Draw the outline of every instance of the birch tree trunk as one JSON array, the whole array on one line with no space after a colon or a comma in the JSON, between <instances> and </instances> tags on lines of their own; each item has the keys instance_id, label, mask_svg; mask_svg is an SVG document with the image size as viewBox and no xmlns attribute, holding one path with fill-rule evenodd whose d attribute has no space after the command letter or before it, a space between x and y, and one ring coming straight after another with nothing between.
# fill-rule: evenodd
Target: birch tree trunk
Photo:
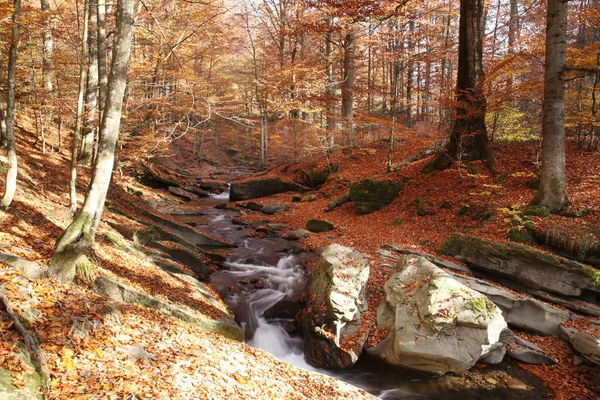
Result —
<instances>
[{"instance_id":1,"label":"birch tree trunk","mask_svg":"<svg viewBox=\"0 0 600 400\"><path fill-rule=\"evenodd\" d=\"M87 42L88 46L88 60L87 83L85 106L85 121L83 125L83 132L80 152L79 157L82 164L88 166L91 164L93 156L93 144L97 125L96 118L98 83L98 61L97 30L91 23L97 21L97 0L89 0L89 15L88 38Z\"/></svg>"},{"instance_id":2,"label":"birch tree trunk","mask_svg":"<svg viewBox=\"0 0 600 400\"><path fill-rule=\"evenodd\" d=\"M41 5L41 9L44 15L44 26L42 56L42 66L43 86L50 94L53 90L52 73L53 43L53 37L51 25L50 12L50 5L49 0L40 0Z\"/></svg>"},{"instance_id":3,"label":"birch tree trunk","mask_svg":"<svg viewBox=\"0 0 600 400\"><path fill-rule=\"evenodd\" d=\"M4 106L4 98L2 89L4 84L3 75L3 67L1 57L1 52L0 55L0 147L4 147L6 143L6 118Z\"/></svg>"},{"instance_id":4,"label":"birch tree trunk","mask_svg":"<svg viewBox=\"0 0 600 400\"><path fill-rule=\"evenodd\" d=\"M81 137L81 123L83 108L84 97L86 77L87 43L89 16L88 0L85 0L84 9L81 55L79 74L79 82L78 97L75 126L72 141L72 149L70 169L70 180L69 184L70 192L70 211L73 216L77 209L76 185L77 175L77 166L79 146Z\"/></svg>"},{"instance_id":5,"label":"birch tree trunk","mask_svg":"<svg viewBox=\"0 0 600 400\"><path fill-rule=\"evenodd\" d=\"M49 275L63 282L70 282L74 277L76 264L81 255L92 246L97 228L102 216L104 205L110 182L114 163L116 143L118 139L122 105L126 86L127 72L130 55L134 18L133 7L133 0L119 0L117 8L116 23L116 41L114 46L105 108L99 131L98 150L91 179L83 206L73 221L57 241L55 250L49 269Z\"/></svg>"},{"instance_id":6,"label":"birch tree trunk","mask_svg":"<svg viewBox=\"0 0 600 400\"><path fill-rule=\"evenodd\" d=\"M18 170L17 157L15 145L14 120L15 120L15 86L16 74L17 52L19 37L19 25L18 21L20 17L21 4L21 0L14 0L14 10L12 16L12 26L11 39L9 51L7 77L8 84L7 91L6 130L6 145L8 160L9 164L6 177L5 192L0 204L0 208L5 209L9 207L16 191L17 176Z\"/></svg>"},{"instance_id":7,"label":"birch tree trunk","mask_svg":"<svg viewBox=\"0 0 600 400\"><path fill-rule=\"evenodd\" d=\"M565 97L565 77L566 59L568 0L548 0L545 64L542 139L542 170L540 187L531 204L546 206L552 213L562 210L568 203L565 164L565 134L564 119Z\"/></svg>"},{"instance_id":8,"label":"birch tree trunk","mask_svg":"<svg viewBox=\"0 0 600 400\"><path fill-rule=\"evenodd\" d=\"M457 103L455 119L448 143L445 149L438 157L435 162L436 169L446 169L455 161L471 161L489 158L489 151L485 120L486 104L483 89L484 74L482 60L483 50L482 41L485 27L484 18L484 0L461 0L460 9L458 70L456 95Z\"/></svg>"},{"instance_id":9,"label":"birch tree trunk","mask_svg":"<svg viewBox=\"0 0 600 400\"><path fill-rule=\"evenodd\" d=\"M106 0L97 0L97 47L98 55L97 53L98 73L98 109L99 121L102 121L103 117L104 103L106 98L107 86L107 70L106 49L107 51L106 42Z\"/></svg>"}]
</instances>

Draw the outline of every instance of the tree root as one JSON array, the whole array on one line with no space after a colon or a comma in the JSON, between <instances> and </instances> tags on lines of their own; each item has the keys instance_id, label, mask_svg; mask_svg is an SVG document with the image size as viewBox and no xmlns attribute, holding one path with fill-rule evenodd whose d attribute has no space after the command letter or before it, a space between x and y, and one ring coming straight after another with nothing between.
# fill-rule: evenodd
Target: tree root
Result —
<instances>
[{"instance_id":1,"label":"tree root","mask_svg":"<svg viewBox=\"0 0 600 400\"><path fill-rule=\"evenodd\" d=\"M29 349L36 360L35 370L44 378L48 376L48 371L47 362L45 354L38 344L34 337L27 330L23 325L18 317L15 313L9 300L6 295L6 285L2 285L0 288L0 299L7 313L14 322L14 326L17 331L24 339L25 344Z\"/></svg>"}]
</instances>

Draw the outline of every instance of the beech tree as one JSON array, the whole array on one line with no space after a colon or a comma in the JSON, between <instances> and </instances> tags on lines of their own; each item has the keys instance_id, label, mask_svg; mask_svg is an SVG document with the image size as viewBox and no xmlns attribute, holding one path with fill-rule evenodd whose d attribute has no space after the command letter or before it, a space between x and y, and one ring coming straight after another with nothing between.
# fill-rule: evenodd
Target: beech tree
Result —
<instances>
[{"instance_id":1,"label":"beech tree","mask_svg":"<svg viewBox=\"0 0 600 400\"><path fill-rule=\"evenodd\" d=\"M50 15L50 5L49 0L40 0L41 5L41 9L44 15L44 24L43 41L42 56L43 86L50 94L53 88L52 75L52 63L54 43L53 39Z\"/></svg>"},{"instance_id":2,"label":"beech tree","mask_svg":"<svg viewBox=\"0 0 600 400\"><path fill-rule=\"evenodd\" d=\"M85 0L84 9L82 34L81 55L79 73L79 80L78 99L75 120L75 127L72 140L71 169L69 186L70 190L70 210L71 214L75 214L77 207L76 187L77 173L77 164L79 147L81 139L81 124L84 102L84 97L87 69L87 44L89 17L89 0Z\"/></svg>"},{"instance_id":3,"label":"beech tree","mask_svg":"<svg viewBox=\"0 0 600 400\"><path fill-rule=\"evenodd\" d=\"M565 131L564 120L565 98L565 81L567 34L568 0L549 0L547 14L543 112L542 139L542 169L540 187L531 204L546 206L552 213L562 210L568 203L565 163Z\"/></svg>"},{"instance_id":4,"label":"beech tree","mask_svg":"<svg viewBox=\"0 0 600 400\"><path fill-rule=\"evenodd\" d=\"M21 7L21 0L14 0L14 10L12 16L12 27L8 61L7 80L8 85L7 90L6 127L5 140L9 166L7 171L4 196L0 202L0 208L5 209L9 207L13 199L16 189L18 168L15 144L14 121L15 123L15 91L16 77L17 49L19 41L19 22Z\"/></svg>"},{"instance_id":5,"label":"beech tree","mask_svg":"<svg viewBox=\"0 0 600 400\"><path fill-rule=\"evenodd\" d=\"M488 142L485 121L486 103L483 91L484 72L483 67L483 47L482 43L485 26L484 21L484 0L461 0L460 5L459 40L457 83L456 90L456 99L457 103L454 123L447 146L434 162L437 169L446 169L455 161L471 161L485 159L489 156Z\"/></svg>"},{"instance_id":6,"label":"beech tree","mask_svg":"<svg viewBox=\"0 0 600 400\"><path fill-rule=\"evenodd\" d=\"M85 121L83 124L83 132L79 157L82 164L87 166L91 163L93 155L93 146L96 127L96 117L98 85L98 61L97 30L94 24L97 20L97 0L89 0L89 12L88 33L87 37L88 41L87 45L88 51L87 76L87 80L85 98Z\"/></svg>"},{"instance_id":7,"label":"beech tree","mask_svg":"<svg viewBox=\"0 0 600 400\"><path fill-rule=\"evenodd\" d=\"M99 132L98 148L91 179L83 205L74 219L57 241L49 269L49 275L63 282L73 281L77 262L84 252L92 246L97 228L102 216L104 205L110 182L114 163L116 143L118 139L123 99L126 85L128 65L130 56L134 17L133 8L133 0L120 0L117 5L116 18L116 38L113 50L111 66L108 82L107 97Z\"/></svg>"}]
</instances>

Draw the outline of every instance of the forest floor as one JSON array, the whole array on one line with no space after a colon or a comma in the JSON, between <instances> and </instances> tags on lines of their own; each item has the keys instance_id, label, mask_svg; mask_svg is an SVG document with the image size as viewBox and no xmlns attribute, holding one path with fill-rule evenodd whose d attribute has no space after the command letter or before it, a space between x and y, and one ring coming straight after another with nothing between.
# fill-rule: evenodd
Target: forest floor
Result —
<instances>
[{"instance_id":1,"label":"forest floor","mask_svg":"<svg viewBox=\"0 0 600 400\"><path fill-rule=\"evenodd\" d=\"M352 392L333 379L289 366L261 351L190 326L153 310L137 306L121 307L117 323L109 321L104 310L114 303L94 293L88 286L92 277L80 274L75 285L62 285L47 279L25 283L14 269L0 262L0 285L6 285L6 295L17 313L33 312L35 322L30 328L40 338L51 380L46 398L191 398L245 398L361 398L361 392ZM482 164L459 165L442 172L422 172L432 157L423 158L386 174L387 145L382 143L327 157L307 157L293 164L277 160L258 175L294 179L311 166L318 169L332 162L339 164L339 171L332 174L326 184L315 191L315 202L294 203L290 211L268 218L302 229L308 218L321 218L333 222L337 229L302 240L307 250L317 250L333 242L353 247L373 257L384 243L436 254L444 240L457 231L495 240L506 240L508 230L523 224L513 216L524 210L536 191L530 186L538 176L537 144L494 144L497 174ZM8 212L0 212L0 250L48 266L56 239L71 220L68 210L69 151L41 153L31 121L21 120L17 131L20 166L17 195ZM555 224L577 235L586 235L600 241L600 154L580 151L569 141L567 157L569 192L573 210L586 211L581 219L559 216L530 218L535 225ZM144 259L112 246L105 238L111 228L102 221L93 251L94 276L109 276L165 299L172 293L186 293L191 289L186 282L178 281ZM592 382L597 371L575 365L572 348L558 339L536 337L529 338L561 363L555 366L520 366L542 379L558 399L595 399L599 393ZM350 183L374 176L405 183L401 194L389 207L368 215L358 215L350 203L330 212L323 212L327 204L347 191ZM224 181L238 178L234 165L223 152L213 158L221 160L220 166L196 162L185 142L162 147L153 156L180 178L201 176ZM0 366L11 373L13 385L23 388L33 369L23 358L17 344L23 340L2 308ZM144 155L129 151L135 144L127 145L108 198L112 202L125 202L124 208L139 204L129 188L136 186L138 165ZM399 138L393 154L394 165L434 145L433 138L408 136ZM369 287L371 313L376 310L389 269L372 268ZM259 200L263 202L291 203L292 193ZM79 194L84 190L89 175L85 172L79 176ZM104 220L122 221L122 216L106 210ZM261 213L250 213L242 217L250 221L265 218ZM210 307L198 305L199 312L210 313ZM184 295L175 301L185 304L191 300ZM88 326L83 334L78 325ZM150 190L143 195L155 196Z\"/></svg>"}]
</instances>

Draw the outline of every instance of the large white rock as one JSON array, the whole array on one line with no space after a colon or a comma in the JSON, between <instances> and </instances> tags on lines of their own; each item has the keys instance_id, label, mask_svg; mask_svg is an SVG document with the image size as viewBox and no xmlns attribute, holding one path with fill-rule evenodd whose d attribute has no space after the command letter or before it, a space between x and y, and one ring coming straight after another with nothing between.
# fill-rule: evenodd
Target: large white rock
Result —
<instances>
[{"instance_id":1,"label":"large white rock","mask_svg":"<svg viewBox=\"0 0 600 400\"><path fill-rule=\"evenodd\" d=\"M385 285L386 298L379 307L377 315L378 328L388 328L388 337L368 351L391 364L405 368L436 373L455 372L460 373L468 370L482 357L495 348L494 344L499 341L500 334L507 326L500 309L483 295L465 286L423 257L410 255L400 258L391 277Z\"/></svg>"},{"instance_id":2,"label":"large white rock","mask_svg":"<svg viewBox=\"0 0 600 400\"><path fill-rule=\"evenodd\" d=\"M361 313L367 309L367 301L365 295L366 284L369 276L369 264L360 253L350 248L335 244L331 244L324 249L319 260L311 272L307 289L307 304L302 317L302 323L304 334L305 354L308 361L313 365L321 367L338 368L347 368L352 366L357 360L362 350L369 332L361 327L360 321Z\"/></svg>"}]
</instances>

